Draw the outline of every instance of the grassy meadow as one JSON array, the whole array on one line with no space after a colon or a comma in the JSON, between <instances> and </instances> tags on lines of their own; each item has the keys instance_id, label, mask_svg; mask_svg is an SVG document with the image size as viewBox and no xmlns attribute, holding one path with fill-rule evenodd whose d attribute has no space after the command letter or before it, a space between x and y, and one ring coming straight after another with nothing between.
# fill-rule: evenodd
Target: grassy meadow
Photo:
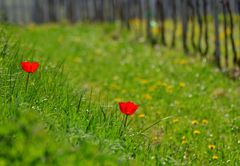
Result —
<instances>
[{"instance_id":1,"label":"grassy meadow","mask_svg":"<svg viewBox=\"0 0 240 166\"><path fill-rule=\"evenodd\" d=\"M142 37L111 24L79 24L72 26L63 23L59 24L31 25L23 27L6 25L0 27L0 147L0 166L11 165L240 165L240 89L238 80L234 81L227 77L207 61L196 56L186 56L181 49L170 49L166 47L150 47ZM129 117L127 126L124 130L122 136L119 135L119 130L123 122L124 116L119 110L118 101L130 101L138 104L139 108L134 115ZM27 74L22 71L20 63L27 60L40 62L40 67L35 74L30 74L28 88L26 91L26 84Z\"/></svg>"}]
</instances>

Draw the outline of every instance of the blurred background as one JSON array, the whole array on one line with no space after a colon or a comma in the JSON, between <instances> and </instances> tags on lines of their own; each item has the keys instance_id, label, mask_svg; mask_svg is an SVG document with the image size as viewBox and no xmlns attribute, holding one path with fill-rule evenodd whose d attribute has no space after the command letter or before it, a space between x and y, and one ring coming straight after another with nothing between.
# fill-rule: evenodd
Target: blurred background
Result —
<instances>
[{"instance_id":1,"label":"blurred background","mask_svg":"<svg viewBox=\"0 0 240 166\"><path fill-rule=\"evenodd\" d=\"M240 166L240 101L240 0L0 0L0 166L17 165L135 165L230 165ZM122 115L118 107L118 103L124 101L132 101L139 104L139 110L127 120L128 116ZM20 62L29 60L39 62L41 66L35 74L28 74L21 70Z\"/></svg>"},{"instance_id":2,"label":"blurred background","mask_svg":"<svg viewBox=\"0 0 240 166\"><path fill-rule=\"evenodd\" d=\"M199 11L201 15L204 1L188 0L0 0L0 15L2 21L9 21L7 22L22 24L34 22L34 23L55 22L65 20L69 20L70 22L85 21L109 21L122 20L134 18L144 18L149 14L153 17L157 17L161 11L165 17L172 17L175 15L179 16L183 15L185 11L181 9L185 8L191 12L190 10L196 8L198 5L200 9ZM236 13L239 13L240 0L228 0L231 10ZM208 13L212 12L213 7L218 3L222 3L222 0L207 0L207 11ZM222 11L222 7L219 7L219 10Z\"/></svg>"},{"instance_id":3,"label":"blurred background","mask_svg":"<svg viewBox=\"0 0 240 166\"><path fill-rule=\"evenodd\" d=\"M240 66L240 60L239 56L240 50L240 0L0 0L0 18L1 22L5 22L22 25L29 24L39 24L53 22L68 22L72 24L78 22L86 22L90 23L97 22L116 22L121 23L121 26L133 31L139 37L146 37L153 46L157 44L165 46L175 47L180 45L186 54L190 52L197 53L204 56L210 53L215 56L211 58L218 67L227 70ZM181 42L176 42L179 38Z\"/></svg>"}]
</instances>

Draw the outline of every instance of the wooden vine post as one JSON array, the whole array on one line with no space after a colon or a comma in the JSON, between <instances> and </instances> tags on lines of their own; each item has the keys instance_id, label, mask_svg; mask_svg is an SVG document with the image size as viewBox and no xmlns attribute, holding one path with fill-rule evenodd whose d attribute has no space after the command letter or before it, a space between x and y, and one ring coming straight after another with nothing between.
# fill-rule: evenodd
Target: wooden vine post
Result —
<instances>
[{"instance_id":1,"label":"wooden vine post","mask_svg":"<svg viewBox=\"0 0 240 166\"><path fill-rule=\"evenodd\" d=\"M220 46L219 31L219 17L218 19L219 11L219 5L218 0L216 3L216 0L212 0L213 14L214 26L215 44L214 54L216 65L220 68L221 68L220 59L221 54L220 51Z\"/></svg>"},{"instance_id":2,"label":"wooden vine post","mask_svg":"<svg viewBox=\"0 0 240 166\"><path fill-rule=\"evenodd\" d=\"M237 63L237 59L238 61L237 57L237 53L234 39L234 28L233 19L232 12L230 6L229 0L225 0L224 3L225 3L226 11L227 11L229 15L230 27L230 38L233 54L233 63L236 67Z\"/></svg>"},{"instance_id":3,"label":"wooden vine post","mask_svg":"<svg viewBox=\"0 0 240 166\"><path fill-rule=\"evenodd\" d=\"M181 19L182 17L182 40L183 48L185 53L188 54L189 50L187 44L187 40L188 24L188 19L189 21L188 17L187 2L187 0L182 0L181 8L182 14Z\"/></svg>"},{"instance_id":4,"label":"wooden vine post","mask_svg":"<svg viewBox=\"0 0 240 166\"><path fill-rule=\"evenodd\" d=\"M165 24L164 26L165 20L164 9L162 0L156 0L156 8L159 21L159 28L161 36L161 43L165 46L166 46L165 31Z\"/></svg>"},{"instance_id":5,"label":"wooden vine post","mask_svg":"<svg viewBox=\"0 0 240 166\"><path fill-rule=\"evenodd\" d=\"M151 21L151 11L150 4L149 0L145 0L146 12L146 29L147 33L146 31L147 35L147 38L151 43L153 39L152 40L151 25L150 26Z\"/></svg>"},{"instance_id":6,"label":"wooden vine post","mask_svg":"<svg viewBox=\"0 0 240 166\"><path fill-rule=\"evenodd\" d=\"M175 47L176 43L175 45L176 41L176 37L177 25L177 9L176 0L172 0L172 14L173 26L172 35L171 46L172 48Z\"/></svg>"}]
</instances>

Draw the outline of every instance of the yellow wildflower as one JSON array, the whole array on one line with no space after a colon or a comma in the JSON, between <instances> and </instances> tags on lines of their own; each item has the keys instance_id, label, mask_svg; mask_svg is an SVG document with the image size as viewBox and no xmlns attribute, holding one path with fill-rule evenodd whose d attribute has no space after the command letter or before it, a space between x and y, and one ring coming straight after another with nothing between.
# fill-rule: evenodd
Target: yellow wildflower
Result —
<instances>
[{"instance_id":1,"label":"yellow wildflower","mask_svg":"<svg viewBox=\"0 0 240 166\"><path fill-rule=\"evenodd\" d=\"M167 85L169 86L166 86L166 92L170 94L173 93L173 87L171 85Z\"/></svg>"},{"instance_id":2,"label":"yellow wildflower","mask_svg":"<svg viewBox=\"0 0 240 166\"><path fill-rule=\"evenodd\" d=\"M216 146L212 144L207 146L209 147L208 148L212 150L216 148Z\"/></svg>"},{"instance_id":3,"label":"yellow wildflower","mask_svg":"<svg viewBox=\"0 0 240 166\"><path fill-rule=\"evenodd\" d=\"M139 79L139 83L142 84L147 84L149 81L145 79Z\"/></svg>"},{"instance_id":4,"label":"yellow wildflower","mask_svg":"<svg viewBox=\"0 0 240 166\"><path fill-rule=\"evenodd\" d=\"M179 85L180 88L185 88L186 86L187 85L183 82L180 82Z\"/></svg>"},{"instance_id":5,"label":"yellow wildflower","mask_svg":"<svg viewBox=\"0 0 240 166\"><path fill-rule=\"evenodd\" d=\"M187 60L181 59L183 60L179 60L175 61L175 64L185 65L188 64Z\"/></svg>"},{"instance_id":6,"label":"yellow wildflower","mask_svg":"<svg viewBox=\"0 0 240 166\"><path fill-rule=\"evenodd\" d=\"M119 89L120 88L116 83L112 83L111 85L111 89Z\"/></svg>"},{"instance_id":7,"label":"yellow wildflower","mask_svg":"<svg viewBox=\"0 0 240 166\"><path fill-rule=\"evenodd\" d=\"M186 140L182 140L182 144L186 144L188 142Z\"/></svg>"},{"instance_id":8,"label":"yellow wildflower","mask_svg":"<svg viewBox=\"0 0 240 166\"><path fill-rule=\"evenodd\" d=\"M152 100L152 96L149 94L145 94L144 97L144 99L148 100Z\"/></svg>"},{"instance_id":9,"label":"yellow wildflower","mask_svg":"<svg viewBox=\"0 0 240 166\"><path fill-rule=\"evenodd\" d=\"M193 120L192 123L192 125L197 125L199 122L197 120Z\"/></svg>"},{"instance_id":10,"label":"yellow wildflower","mask_svg":"<svg viewBox=\"0 0 240 166\"><path fill-rule=\"evenodd\" d=\"M180 143L185 144L187 143L186 136L184 136L180 139L182 139L182 142Z\"/></svg>"},{"instance_id":11,"label":"yellow wildflower","mask_svg":"<svg viewBox=\"0 0 240 166\"><path fill-rule=\"evenodd\" d=\"M114 100L115 102L119 102L122 101L121 98L115 98Z\"/></svg>"},{"instance_id":12,"label":"yellow wildflower","mask_svg":"<svg viewBox=\"0 0 240 166\"><path fill-rule=\"evenodd\" d=\"M156 90L156 86L154 85L149 87L149 91L151 92Z\"/></svg>"},{"instance_id":13,"label":"yellow wildflower","mask_svg":"<svg viewBox=\"0 0 240 166\"><path fill-rule=\"evenodd\" d=\"M194 130L193 134L198 135L201 133L199 130Z\"/></svg>"},{"instance_id":14,"label":"yellow wildflower","mask_svg":"<svg viewBox=\"0 0 240 166\"><path fill-rule=\"evenodd\" d=\"M158 139L157 135L156 137L155 135L153 138L154 141L157 141Z\"/></svg>"},{"instance_id":15,"label":"yellow wildflower","mask_svg":"<svg viewBox=\"0 0 240 166\"><path fill-rule=\"evenodd\" d=\"M219 157L217 155L213 155L212 159L217 160Z\"/></svg>"},{"instance_id":16,"label":"yellow wildflower","mask_svg":"<svg viewBox=\"0 0 240 166\"><path fill-rule=\"evenodd\" d=\"M208 124L208 120L207 119L203 119L202 121L202 125L203 124L207 125Z\"/></svg>"},{"instance_id":17,"label":"yellow wildflower","mask_svg":"<svg viewBox=\"0 0 240 166\"><path fill-rule=\"evenodd\" d=\"M175 123L179 122L179 119L176 118L175 120L174 118L172 122Z\"/></svg>"},{"instance_id":18,"label":"yellow wildflower","mask_svg":"<svg viewBox=\"0 0 240 166\"><path fill-rule=\"evenodd\" d=\"M139 114L138 117L140 118L144 118L145 116L145 114Z\"/></svg>"}]
</instances>

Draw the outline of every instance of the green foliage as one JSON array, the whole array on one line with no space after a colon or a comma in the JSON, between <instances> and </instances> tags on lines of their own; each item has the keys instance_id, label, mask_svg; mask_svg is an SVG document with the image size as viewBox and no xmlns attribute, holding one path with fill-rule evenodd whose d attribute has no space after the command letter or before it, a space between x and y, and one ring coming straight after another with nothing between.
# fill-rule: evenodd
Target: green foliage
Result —
<instances>
[{"instance_id":1,"label":"green foliage","mask_svg":"<svg viewBox=\"0 0 240 166\"><path fill-rule=\"evenodd\" d=\"M33 162L55 165L67 160L71 166L81 161L90 163L128 165L175 165L238 165L240 156L239 111L239 81L231 81L213 67L197 57L185 57L183 52L167 48L152 48L144 43L144 39L135 37L130 33L122 31L112 25L97 25L79 24L75 26L61 25L49 25L37 26L33 25L21 28L17 27L3 27L15 36L11 38L1 36L0 58L0 103L1 125L0 130L1 144L5 149L5 157L0 156L3 162L9 162L6 156L13 156L13 158L22 158L22 160L16 159L16 164L22 163L27 165ZM141 105L135 116L130 117L129 125L122 138L119 138L119 130L123 117L118 109L117 102L131 100ZM20 70L20 62L24 60L32 60L40 62L41 67L35 74L31 75L29 90L25 93L25 83L27 75ZM138 131L149 126L158 120L170 116L174 117L165 120L141 134ZM11 152L17 149L24 146L22 153ZM7 148L9 140L13 146L12 151ZM21 43L12 41L15 37L21 40ZM36 152L32 152L33 146L38 146ZM25 126L26 133L23 132L21 126ZM214 144L215 148L210 150L209 146ZM45 155L45 150L49 151L47 159ZM29 140L30 144L25 144Z\"/></svg>"},{"instance_id":2,"label":"green foliage","mask_svg":"<svg viewBox=\"0 0 240 166\"><path fill-rule=\"evenodd\" d=\"M62 165L62 162L72 164L79 163L92 165L96 163L103 164L117 164L117 159L105 154L104 149L104 142L101 147L97 145L89 145L88 141L92 143L97 139L87 133L95 132L96 130L101 131L102 138L106 137L106 131L111 127L112 133L117 134L117 130L119 121L110 118L107 125L103 120L103 113L107 110L104 108L99 108L88 100L82 91L73 92L66 82L66 80L62 74L62 69L61 64L53 66L47 64L41 63L41 67L38 72L30 75L29 86L27 92L25 86L27 77L27 73L22 72L19 63L25 59L21 54L23 51L19 49L18 42L14 41L4 32L1 36L1 59L0 63L1 69L1 79L0 114L1 121L0 125L1 156L1 164L12 165L33 165L37 164ZM115 134L108 138L116 138ZM125 161L119 159L119 164Z\"/></svg>"},{"instance_id":3,"label":"green foliage","mask_svg":"<svg viewBox=\"0 0 240 166\"><path fill-rule=\"evenodd\" d=\"M63 136L60 140L56 141L56 133L49 134L46 130L46 125L42 123L39 119L39 114L30 111L23 113L19 113L19 115L13 119L9 119L7 122L1 123L0 130L0 145L1 149L0 156L0 164L3 165L74 165L78 164L89 165L93 165L98 162L100 165L109 164L114 164L114 158L110 158L103 154L99 154L99 150L96 146L90 145L84 141L79 141L77 146L73 146L68 143Z\"/></svg>"}]
</instances>

